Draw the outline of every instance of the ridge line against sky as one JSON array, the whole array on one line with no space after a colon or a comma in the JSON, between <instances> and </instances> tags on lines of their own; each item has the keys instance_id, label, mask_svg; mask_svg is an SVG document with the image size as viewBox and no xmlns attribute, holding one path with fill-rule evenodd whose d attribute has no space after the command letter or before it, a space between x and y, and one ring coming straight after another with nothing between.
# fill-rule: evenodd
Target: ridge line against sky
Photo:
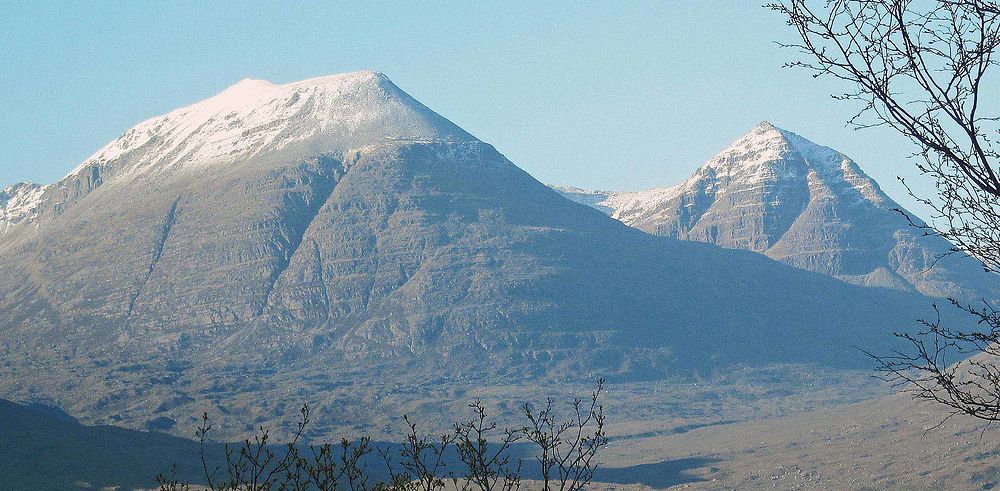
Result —
<instances>
[{"instance_id":1,"label":"ridge line against sky","mask_svg":"<svg viewBox=\"0 0 1000 491\"><path fill-rule=\"evenodd\" d=\"M911 143L883 128L855 132L844 125L854 109L828 97L848 88L781 65L797 55L774 44L792 35L780 16L754 3L713 1L682 3L567 3L489 2L472 5L342 2L219 4L204 7L195 2L142 2L127 5L12 2L0 26L0 50L7 54L0 81L0 186L28 180L47 184L60 178L98 149L140 121L204 99L247 77L285 83L317 76L368 69L382 71L405 92L500 151L542 182L612 190L637 190L676 184L732 141L763 120L845 153L881 184L886 193L909 208L916 208L894 177L914 178Z\"/></svg>"}]
</instances>

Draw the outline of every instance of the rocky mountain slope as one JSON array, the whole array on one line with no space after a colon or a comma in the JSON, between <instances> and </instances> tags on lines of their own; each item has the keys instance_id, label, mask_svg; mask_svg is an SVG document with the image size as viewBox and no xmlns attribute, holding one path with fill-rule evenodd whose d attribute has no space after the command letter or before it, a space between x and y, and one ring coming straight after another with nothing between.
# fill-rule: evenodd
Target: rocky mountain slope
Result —
<instances>
[{"instance_id":1,"label":"rocky mountain slope","mask_svg":"<svg viewBox=\"0 0 1000 491\"><path fill-rule=\"evenodd\" d=\"M31 222L37 218L37 212L41 202L41 197L45 191L46 187L30 183L20 183L0 189L0 234L3 234L22 222Z\"/></svg>"},{"instance_id":2,"label":"rocky mountain slope","mask_svg":"<svg viewBox=\"0 0 1000 491\"><path fill-rule=\"evenodd\" d=\"M650 235L566 199L529 176L493 149L420 104L378 73L362 72L281 85L246 80L210 99L139 124L40 194L37 211L0 238L0 398L46 401L96 421L142 427L149 421L171 420L163 429L190 435L191 415L213 406L237 432L268 422L279 424L304 401L336 408L319 427L371 421L373 414L402 414L394 391L440 389L457 396L464 386L516 381L581 380L601 375L631 380L710 374L733 366L807 362L830 369L868 365L854 346L885 347L891 330L907 327L930 307L924 296L888 290L875 292L775 262L759 254Z\"/></svg>"},{"instance_id":3,"label":"rocky mountain slope","mask_svg":"<svg viewBox=\"0 0 1000 491\"><path fill-rule=\"evenodd\" d=\"M938 237L925 237L895 210L900 208L854 161L837 151L813 143L797 135L763 122L700 167L690 178L678 185L638 192L615 193L564 188L556 188L575 201L594 206L629 225L657 235L714 243L726 248L751 250L802 269L823 273L856 284L919 292L931 296L971 300L981 298L1000 299L996 276L984 274L978 263L970 258L953 256L937 261L938 256L948 251L951 244Z\"/></svg>"}]
</instances>

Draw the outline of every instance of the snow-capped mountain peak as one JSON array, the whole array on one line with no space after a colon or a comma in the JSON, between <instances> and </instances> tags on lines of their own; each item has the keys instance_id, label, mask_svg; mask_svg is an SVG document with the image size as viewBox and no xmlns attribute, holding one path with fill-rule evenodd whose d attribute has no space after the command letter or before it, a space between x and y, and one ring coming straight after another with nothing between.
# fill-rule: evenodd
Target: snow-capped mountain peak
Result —
<instances>
[{"instance_id":1,"label":"snow-capped mountain peak","mask_svg":"<svg viewBox=\"0 0 1000 491\"><path fill-rule=\"evenodd\" d=\"M861 284L918 290L929 295L970 297L970 291L991 292L990 288L966 288L981 281L975 261L949 265L929 273L935 255L948 250L948 243L938 238L921 238L894 209L899 208L855 162L843 154L763 121L717 154L678 185L637 192L602 193L603 200L561 189L566 197L596 207L627 224L658 235L710 242L728 248L749 249L796 266Z\"/></svg>"},{"instance_id":2,"label":"snow-capped mountain peak","mask_svg":"<svg viewBox=\"0 0 1000 491\"><path fill-rule=\"evenodd\" d=\"M718 177L728 177L750 179L767 177L766 173L775 171L776 164L784 162L791 154L796 154L807 166L823 172L829 172L841 166L848 158L841 153L827 147L818 145L794 133L777 127L766 121L759 124L728 146L704 165L704 169L713 169Z\"/></svg>"},{"instance_id":3,"label":"snow-capped mountain peak","mask_svg":"<svg viewBox=\"0 0 1000 491\"><path fill-rule=\"evenodd\" d=\"M140 123L95 153L69 175L75 175L95 165L119 172L164 170L182 167L188 168L246 160L295 147L317 153L343 151L350 147L371 144L384 139L473 140L469 134L427 108L398 88L383 74L371 70L315 78L281 85L264 80L244 79L211 98Z\"/></svg>"},{"instance_id":4,"label":"snow-capped mountain peak","mask_svg":"<svg viewBox=\"0 0 1000 491\"><path fill-rule=\"evenodd\" d=\"M716 169L716 177L728 177L732 179L741 179L747 182L814 174L811 179L814 183L822 181L840 181L848 185L873 204L883 206L892 202L879 188L876 182L866 175L855 162L840 152L828 147L817 144L795 133L775 126L766 121L759 124L707 163L704 167Z\"/></svg>"},{"instance_id":5,"label":"snow-capped mountain peak","mask_svg":"<svg viewBox=\"0 0 1000 491\"><path fill-rule=\"evenodd\" d=\"M689 178L680 184L635 192L610 193L598 204L613 210L612 216L627 223L656 212L662 203L675 199L686 193L699 192L715 195L722 195L733 190L733 186L757 187L780 182L795 180L816 185L821 182L836 181L847 185L873 204L880 206L891 204L891 200L879 189L877 183L866 175L851 159L836 150L816 144L796 134L763 121L733 142L704 164Z\"/></svg>"}]
</instances>

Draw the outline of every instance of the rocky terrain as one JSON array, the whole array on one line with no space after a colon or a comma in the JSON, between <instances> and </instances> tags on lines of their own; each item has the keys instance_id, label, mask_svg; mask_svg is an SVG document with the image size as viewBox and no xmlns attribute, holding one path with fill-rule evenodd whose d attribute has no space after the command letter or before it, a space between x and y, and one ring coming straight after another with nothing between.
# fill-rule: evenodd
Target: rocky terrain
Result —
<instances>
[{"instance_id":1,"label":"rocky terrain","mask_svg":"<svg viewBox=\"0 0 1000 491\"><path fill-rule=\"evenodd\" d=\"M795 267L826 274L855 284L919 292L928 296L957 298L963 300L1000 299L996 276L984 274L976 260L956 255L937 260L951 248L949 242L911 227L901 211L919 224L919 220L886 195L859 165L846 156L765 122L758 125L699 168L690 178L678 185L644 191L617 193L565 188L556 188L569 198L601 210L629 225L657 235L712 243L723 247L758 252Z\"/></svg>"},{"instance_id":2,"label":"rocky terrain","mask_svg":"<svg viewBox=\"0 0 1000 491\"><path fill-rule=\"evenodd\" d=\"M20 183L0 189L0 234L4 234L15 226L22 222L31 222L37 219L37 210L46 187L30 183Z\"/></svg>"},{"instance_id":3,"label":"rocky terrain","mask_svg":"<svg viewBox=\"0 0 1000 491\"><path fill-rule=\"evenodd\" d=\"M590 383L601 375L615 382L713 380L741 370L766 370L774 364L812 364L818 373L868 368L870 361L856 348L889 349L892 330L906 329L931 308L929 299L914 292L863 288L776 262L760 254L651 235L567 199L532 178L496 151L414 100L379 73L359 72L282 85L246 80L210 99L136 125L32 200L36 210L0 236L0 398L54 404L85 421L192 434L194 418L204 410L215 412L230 435L242 435L263 423L282 431L303 401L328 409L317 423L318 435L378 431L389 416L415 411L429 414L477 389Z\"/></svg>"}]
</instances>

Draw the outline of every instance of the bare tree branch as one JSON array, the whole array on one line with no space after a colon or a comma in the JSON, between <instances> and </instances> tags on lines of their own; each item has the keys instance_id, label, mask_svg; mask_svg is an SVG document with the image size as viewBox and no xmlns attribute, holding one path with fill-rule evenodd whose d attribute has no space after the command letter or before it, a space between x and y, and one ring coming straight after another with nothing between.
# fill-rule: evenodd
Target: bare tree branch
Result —
<instances>
[{"instance_id":1,"label":"bare tree branch","mask_svg":"<svg viewBox=\"0 0 1000 491\"><path fill-rule=\"evenodd\" d=\"M903 181L910 195L932 211L928 224L898 209L908 221L926 235L935 234L949 240L953 246L949 254L969 255L979 260L987 272L1000 272L1000 187L997 140L1000 135L997 86L988 79L996 64L994 54L1000 44L1000 5L994 0L828 0L824 2L789 0L768 6L785 15L802 42L787 45L805 58L787 65L807 69L816 77L826 76L845 81L853 90L833 97L861 107L848 123L858 128L886 125L909 139L919 147L917 169L934 180L936 196L920 196ZM940 312L934 320L922 320L920 332L896 334L912 351L870 355L877 361L880 377L921 400L934 401L950 409L949 417L962 414L990 422L1000 420L1000 317L990 301L978 306L951 301L953 305L968 314L975 322L967 329L951 329L942 324Z\"/></svg>"}]
</instances>

